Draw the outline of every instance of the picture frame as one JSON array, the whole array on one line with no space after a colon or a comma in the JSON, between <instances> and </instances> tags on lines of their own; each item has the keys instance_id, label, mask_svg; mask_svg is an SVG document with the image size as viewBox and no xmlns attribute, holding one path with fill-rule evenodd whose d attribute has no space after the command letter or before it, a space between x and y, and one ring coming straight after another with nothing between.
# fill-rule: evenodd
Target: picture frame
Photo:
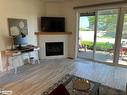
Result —
<instances>
[{"instance_id":1,"label":"picture frame","mask_svg":"<svg viewBox=\"0 0 127 95\"><path fill-rule=\"evenodd\" d=\"M27 19L22 19L12 18L8 18L8 21L9 33L10 36L14 36L23 35L24 36L28 35L28 30L27 23Z\"/></svg>"}]
</instances>

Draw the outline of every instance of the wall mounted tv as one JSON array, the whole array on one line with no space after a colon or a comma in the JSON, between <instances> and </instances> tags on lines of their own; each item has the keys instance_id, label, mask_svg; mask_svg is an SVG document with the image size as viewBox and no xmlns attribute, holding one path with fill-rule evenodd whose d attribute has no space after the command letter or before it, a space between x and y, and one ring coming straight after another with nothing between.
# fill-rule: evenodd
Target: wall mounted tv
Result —
<instances>
[{"instance_id":1,"label":"wall mounted tv","mask_svg":"<svg viewBox=\"0 0 127 95\"><path fill-rule=\"evenodd\" d=\"M65 32L65 18L63 17L41 17L41 31L44 32Z\"/></svg>"}]
</instances>

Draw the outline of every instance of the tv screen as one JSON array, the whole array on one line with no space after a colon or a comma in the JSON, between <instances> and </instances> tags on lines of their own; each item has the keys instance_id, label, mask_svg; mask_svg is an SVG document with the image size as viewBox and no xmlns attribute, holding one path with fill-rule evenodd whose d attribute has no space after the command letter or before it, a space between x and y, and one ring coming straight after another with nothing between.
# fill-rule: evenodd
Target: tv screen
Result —
<instances>
[{"instance_id":1,"label":"tv screen","mask_svg":"<svg viewBox=\"0 0 127 95\"><path fill-rule=\"evenodd\" d=\"M65 18L63 17L41 17L41 31L44 32L65 32Z\"/></svg>"}]
</instances>

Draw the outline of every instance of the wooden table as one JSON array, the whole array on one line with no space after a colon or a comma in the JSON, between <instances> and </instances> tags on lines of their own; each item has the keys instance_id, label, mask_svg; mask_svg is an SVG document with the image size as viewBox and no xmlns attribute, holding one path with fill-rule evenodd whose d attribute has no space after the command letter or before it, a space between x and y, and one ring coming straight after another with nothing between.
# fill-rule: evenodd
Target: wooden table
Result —
<instances>
[{"instance_id":1,"label":"wooden table","mask_svg":"<svg viewBox=\"0 0 127 95\"><path fill-rule=\"evenodd\" d=\"M29 57L28 60L29 58L29 62L30 64L30 59L31 57L30 52L36 51L35 52L37 57L36 60L36 61L39 65L40 63L38 55L38 51L40 48L36 46L31 46L33 47L29 46L28 47L28 48L20 50L16 49L13 50L9 49L10 50L5 50L5 53L7 65L9 66L9 57L13 57L12 58L11 66L14 68L14 72L16 75L17 71L17 66L13 63L15 59L16 60L19 58L17 58L20 54L21 56L25 53L27 53ZM8 71L8 66L7 68ZM22 59L23 61L23 58Z\"/></svg>"}]
</instances>

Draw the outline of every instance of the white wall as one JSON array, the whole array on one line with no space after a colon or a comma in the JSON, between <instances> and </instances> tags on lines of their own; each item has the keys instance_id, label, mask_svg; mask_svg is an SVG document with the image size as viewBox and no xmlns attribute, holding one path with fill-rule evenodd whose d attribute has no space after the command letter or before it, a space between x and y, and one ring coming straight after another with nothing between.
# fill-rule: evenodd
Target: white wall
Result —
<instances>
[{"instance_id":1,"label":"white wall","mask_svg":"<svg viewBox=\"0 0 127 95\"><path fill-rule=\"evenodd\" d=\"M9 35L8 26L7 18L20 18L27 19L28 23L28 29L29 39L29 43L36 44L36 37L34 36L34 32L38 31L37 22L37 17L44 14L43 13L44 8L41 6L43 6L43 2L42 4L41 0L0 0L0 43L1 47L0 45L0 50L6 50L4 49L9 48L10 43L7 39Z\"/></svg>"},{"instance_id":2,"label":"white wall","mask_svg":"<svg viewBox=\"0 0 127 95\"><path fill-rule=\"evenodd\" d=\"M45 14L45 10L44 6L45 6L43 2L41 1L43 0L0 0L0 51L3 51L10 48L11 46L11 42L9 36L8 24L7 19L10 18L14 18L27 19L28 27L28 43L30 44L37 45L37 39L35 35L34 36L34 32L37 32L38 31L38 27L37 18ZM5 64L5 63L1 61L3 60L0 60L0 64Z\"/></svg>"}]
</instances>

